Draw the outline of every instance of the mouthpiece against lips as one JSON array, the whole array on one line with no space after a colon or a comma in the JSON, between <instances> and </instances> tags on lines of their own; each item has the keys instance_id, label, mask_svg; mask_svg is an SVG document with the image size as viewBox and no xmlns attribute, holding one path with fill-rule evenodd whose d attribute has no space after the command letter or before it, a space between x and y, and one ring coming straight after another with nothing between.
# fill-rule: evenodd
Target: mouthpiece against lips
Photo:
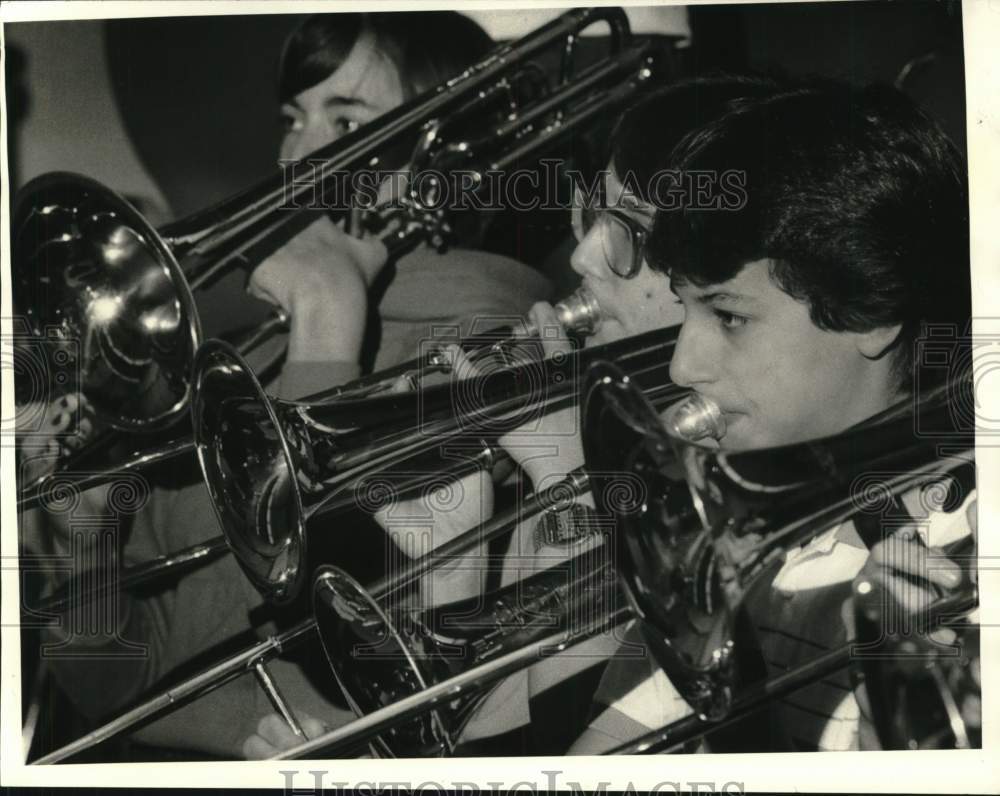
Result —
<instances>
[{"instance_id":1,"label":"mouthpiece against lips","mask_svg":"<svg viewBox=\"0 0 1000 796\"><path fill-rule=\"evenodd\" d=\"M694 393L670 410L667 415L665 421L668 430L688 441L694 442L707 438L720 439L726 434L726 422L721 410L715 402L698 393Z\"/></svg>"}]
</instances>

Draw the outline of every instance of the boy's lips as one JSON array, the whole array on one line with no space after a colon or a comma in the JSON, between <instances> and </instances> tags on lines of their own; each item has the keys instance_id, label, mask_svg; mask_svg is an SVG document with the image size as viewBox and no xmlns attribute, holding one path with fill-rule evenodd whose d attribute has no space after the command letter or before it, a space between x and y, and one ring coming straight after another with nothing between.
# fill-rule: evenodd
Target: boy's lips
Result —
<instances>
[{"instance_id":1,"label":"boy's lips","mask_svg":"<svg viewBox=\"0 0 1000 796\"><path fill-rule=\"evenodd\" d=\"M710 396L699 392L705 398L716 404L725 422L727 429L742 418L748 413L737 408L730 407Z\"/></svg>"}]
</instances>

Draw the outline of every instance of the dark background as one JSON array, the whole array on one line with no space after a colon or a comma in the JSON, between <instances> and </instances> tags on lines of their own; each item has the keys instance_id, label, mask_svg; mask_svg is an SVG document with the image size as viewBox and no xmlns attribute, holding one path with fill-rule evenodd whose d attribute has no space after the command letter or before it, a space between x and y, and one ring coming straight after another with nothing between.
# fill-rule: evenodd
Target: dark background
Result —
<instances>
[{"instance_id":1,"label":"dark background","mask_svg":"<svg viewBox=\"0 0 1000 796\"><path fill-rule=\"evenodd\" d=\"M139 19L75 22L20 23L6 26L8 92L11 122L10 159L14 189L40 172L58 169L83 172L110 185L135 201L155 225L192 213L274 174L280 133L275 75L283 40L303 15L265 15ZM961 149L965 146L964 74L959 0L880 2L848 2L698 6L688 9L692 44L680 51L670 73L694 74L721 69L839 77L858 82L895 82L906 69L901 86L936 116ZM523 246L523 240L553 235L519 219L486 247L521 258L551 275L561 296L573 289L575 277L566 265L570 239L547 251ZM198 297L208 337L221 332L215 321L233 313L250 324L264 313L258 302L243 298L244 275L235 273Z\"/></svg>"},{"instance_id":2,"label":"dark background","mask_svg":"<svg viewBox=\"0 0 1000 796\"><path fill-rule=\"evenodd\" d=\"M21 163L20 150L47 143L16 138L20 123L32 112L32 94L47 89L31 85L32 59L58 57L81 25L100 25L109 86L126 130L143 166L161 189L171 214L184 215L247 186L255 179L273 173L279 136L276 100L276 69L282 40L301 18L301 14L116 20L88 23L71 22L21 23L7 26L8 50L7 74L12 126L12 164ZM719 68L765 70L780 69L794 75L819 74L855 80L893 82L907 63L927 56L913 67L903 87L936 114L958 145L964 146L964 86L960 6L958 1L916 0L906 3L878 1L696 7L689 9L693 41L684 58L687 73ZM79 109L80 129L108 124L109 120L92 117L86 105ZM46 28L42 37L33 29L29 51L20 28ZM14 174L15 187L34 174ZM82 76L92 86L94 77Z\"/></svg>"}]
</instances>

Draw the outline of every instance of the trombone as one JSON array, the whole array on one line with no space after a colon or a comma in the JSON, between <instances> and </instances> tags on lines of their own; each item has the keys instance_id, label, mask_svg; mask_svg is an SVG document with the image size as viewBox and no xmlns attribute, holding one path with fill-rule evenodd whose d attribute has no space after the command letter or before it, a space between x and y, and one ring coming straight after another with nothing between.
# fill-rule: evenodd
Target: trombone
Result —
<instances>
[{"instance_id":1,"label":"trombone","mask_svg":"<svg viewBox=\"0 0 1000 796\"><path fill-rule=\"evenodd\" d=\"M349 673L364 663L344 658L343 640L353 633L369 641L390 638L399 646L399 675L380 676L380 682L396 682L397 690L366 701L393 700L352 723L285 752L280 758L294 758L322 751L329 755L356 749L373 740L379 750L393 753L414 734L388 734L392 729L432 711L433 752L448 753L469 709L469 699L484 686L536 661L542 649L563 649L633 615L656 631L648 639L656 657L697 713L616 752L649 752L697 738L774 698L810 683L851 662L849 649L840 649L748 692L738 692L733 670L732 615L745 589L788 549L865 509L864 496L873 494L855 476L883 464L892 473L881 482L887 494L897 494L957 466L926 439L914 439L911 406L889 411L878 424L867 424L833 438L766 451L731 454L692 447L681 438L713 427L713 409L680 402L668 415L667 431L634 382L601 362L590 369L585 392L586 444L590 473L576 472L563 483L530 498L523 512L513 510L451 541L366 593L335 570L322 570L314 585L316 617L225 662L70 745L35 762L57 762L240 673L318 628L340 683L350 688L349 698L362 708L357 686L364 678ZM465 637L466 645L482 652L471 666L437 679L426 676L427 668L410 649L413 636L399 631L408 626L384 609L384 600L435 568L497 536L538 511L565 506L589 488L617 520L614 535L618 582L628 606L607 599L607 590L596 590L598 610L577 626L548 633L533 625L527 638L516 638L530 612L510 610L510 599L500 600L501 610L486 614L483 635ZM566 594L587 597L587 589L559 589L548 573L541 573L528 608L555 603L557 616L568 617ZM724 537L751 530L761 538L734 564L736 580L720 581L721 560L733 550ZM602 469L639 474L647 488L641 499L624 504ZM934 428L950 417L946 390L935 391L916 407ZM974 588L942 601L931 615L941 619L976 602ZM571 583L602 579L606 566L591 562ZM434 628L432 616L409 626ZM719 594L735 582L735 591Z\"/></svg>"},{"instance_id":2,"label":"trombone","mask_svg":"<svg viewBox=\"0 0 1000 796\"><path fill-rule=\"evenodd\" d=\"M613 751L620 753L646 753L681 746L852 663L857 644L846 644L776 678L741 690L733 637L733 615L752 583L782 559L784 552L871 508L871 472L878 467L877 495L885 499L944 476L958 478L967 460L943 457L938 442L912 433L917 415L933 429L952 427L951 384L933 391L914 406L907 401L865 425L831 438L768 450L729 454L701 446L677 432L676 417L698 418L689 427L711 427L711 412L681 401L664 422L630 379L608 363L594 363L588 375L585 396L585 444L591 488L601 515L617 518L613 537L618 583L626 605L603 590L589 597L590 619L577 627L539 638L523 615L537 617L538 604L555 604L560 620L572 615L588 584L605 573L607 557L571 580L569 590L532 578L524 590L528 597L512 612L501 596L466 646L471 650L472 665L452 673L445 650L463 630L439 632L434 609L414 618L385 611L378 600L338 570L322 569L314 585L314 610L323 645L339 683L362 718L277 756L284 760L321 752L333 756L372 741L380 751L450 751L481 688L534 661L545 646L565 647L591 637L601 625L636 617L654 656L695 714ZM975 586L969 586L930 605L925 620L925 630L972 608L978 601ZM640 476L647 488L642 496L624 502L613 481L624 471ZM395 652L396 664L383 674L357 651L370 651L375 641ZM958 448L972 446L972 435L960 428L951 438ZM508 640L492 641L503 617ZM914 704L896 702L892 721ZM948 716L957 743L961 737L953 711ZM421 725L395 730L421 716ZM888 723L880 707L879 730ZM738 537L755 544L734 545Z\"/></svg>"},{"instance_id":3,"label":"trombone","mask_svg":"<svg viewBox=\"0 0 1000 796\"><path fill-rule=\"evenodd\" d=\"M898 404L869 421L828 439L766 450L728 453L696 447L664 429L642 396L614 367L603 365L592 374L586 406L585 445L588 467L598 472L627 470L642 478L651 497L635 512L618 512L619 573L629 598L643 618L646 639L659 665L698 715L718 720L731 714L740 682L733 642L735 613L749 589L784 559L785 552L808 542L821 531L850 520L876 520L881 527L903 494L919 488L924 511L955 511L974 484L974 429L958 407L970 405L971 370L958 371L947 383ZM969 583L927 611L926 624L970 610L978 601L976 586ZM855 600L858 610L882 616L870 597ZM869 676L872 683L884 682L892 671L891 662ZM913 710L899 702L881 712L900 716ZM899 733L891 740L884 724L880 731L885 745L900 748ZM947 554L959 551L969 540L959 540ZM604 494L595 475L594 495ZM671 584L685 584L680 595Z\"/></svg>"},{"instance_id":4,"label":"trombone","mask_svg":"<svg viewBox=\"0 0 1000 796\"><path fill-rule=\"evenodd\" d=\"M73 742L34 761L37 765L60 762L123 733L140 724L158 717L248 672L253 672L263 687L262 677L267 679L266 664L280 653L315 637L316 621L310 617L289 629L228 658L170 689L164 691ZM403 589L451 558L469 551L481 543L504 536L524 518L548 510L561 508L588 489L588 478L581 470L570 474L564 481L528 498L520 508L513 508L441 546L433 553L421 557L375 593L388 593ZM268 693L280 715L294 717L292 709L282 699L277 689L269 689ZM301 733L293 717L288 724L297 735Z\"/></svg>"},{"instance_id":5,"label":"trombone","mask_svg":"<svg viewBox=\"0 0 1000 796\"><path fill-rule=\"evenodd\" d=\"M503 434L531 423L542 414L571 405L577 398L578 376L596 359L613 358L661 405L675 401L686 391L671 385L668 370L679 327L669 327L563 356L496 370L484 377L432 386L422 390L358 399L318 396L315 402L270 399L248 365L229 344L212 340L199 349L195 369L192 409L195 438L204 479L225 538L250 581L269 602L287 604L300 593L308 574L306 521L319 514L360 504L376 511L384 497L407 492L443 478L456 477L493 464L497 455L493 442ZM710 413L715 423L722 422L716 406Z\"/></svg>"},{"instance_id":6,"label":"trombone","mask_svg":"<svg viewBox=\"0 0 1000 796\"><path fill-rule=\"evenodd\" d=\"M294 733L301 735L293 710L284 700L266 669L266 664L284 651L314 638L317 627L317 619L310 618L302 621L285 631L228 658L146 701L71 743L35 760L34 765L60 762L119 735L138 725L162 716L244 674L252 672L280 715L284 716ZM564 480L526 498L520 506L515 506L436 548L433 552L414 560L409 566L374 585L369 592L375 600L395 596L434 570L490 541L502 537L523 521L546 511L559 511L590 489L590 478L581 467L569 474ZM692 427L697 434L707 425L691 421L694 413L688 411L683 414L677 412L680 422L676 433L685 433ZM594 623L594 633L604 625L598 621ZM669 395L675 401L681 396L675 391Z\"/></svg>"},{"instance_id":7,"label":"trombone","mask_svg":"<svg viewBox=\"0 0 1000 796\"><path fill-rule=\"evenodd\" d=\"M122 197L90 178L61 172L39 176L19 192L11 218L14 305L25 314L33 338L54 351L37 379L21 381L22 401L51 401L65 394L80 394L93 412L100 431L58 468L57 475L72 472L81 462L111 446L121 432L154 432L174 425L187 410L191 395L190 368L202 337L193 293L234 268L250 269L322 213L346 214L348 208L316 207L317 192L338 175L366 169L450 172L459 167L478 173L518 163L561 141L600 116L621 107L651 82L651 46L633 42L626 15L619 8L573 9L512 44L502 45L467 70L311 155L312 179L287 185L284 172L210 208L156 230ZM423 240L443 248L451 232L447 214L437 207L441 186L434 180L414 180L403 197L368 214L368 226L384 229L383 240L394 257ZM578 33L600 21L609 26L611 50L604 60L580 72L574 66ZM531 59L552 46L562 47L558 83L552 87ZM285 325L288 319L280 311L243 342L245 352ZM467 122L503 110L503 120L476 137L467 132ZM47 477L20 486L34 506ZM405 165L388 158L400 145L414 147ZM190 451L189 443L181 440L165 457Z\"/></svg>"},{"instance_id":8,"label":"trombone","mask_svg":"<svg viewBox=\"0 0 1000 796\"><path fill-rule=\"evenodd\" d=\"M346 385L330 389L314 396L317 403L349 398L362 404L376 394L387 392L402 379L416 390L432 375L450 372L451 365L435 348L410 361L361 378ZM139 470L181 454L196 451L193 440L172 442L162 447L143 452L115 469L80 475L66 474L54 476L47 481L45 489L21 500L19 508L26 511L48 497L58 497L63 490L72 489L81 492L113 481L124 471ZM231 551L226 536L220 535L127 569L117 579L117 588L122 591L160 578L178 575ZM457 345L474 361L481 362L487 358L499 366L512 366L517 352L516 347L530 342L532 336L539 332L528 322L521 328L503 327L464 338ZM600 308L594 297L583 287L553 307L557 318L567 333L585 335L594 334L600 323ZM62 589L39 602L22 615L37 617L38 612L59 612L65 609L71 600L86 601L105 592L106 584L90 579L89 588L72 581ZM245 366L248 379L259 385L249 366ZM341 508L350 504L342 500L337 507ZM264 396L261 388L262 400L273 400Z\"/></svg>"},{"instance_id":9,"label":"trombone","mask_svg":"<svg viewBox=\"0 0 1000 796\"><path fill-rule=\"evenodd\" d=\"M24 512L45 504L67 490L82 492L113 482L121 473L142 471L171 459L196 453L195 440L191 437L171 441L156 447L139 451L113 467L92 472L56 471L38 479L18 495L18 510ZM432 349L411 360L359 378L347 384L306 397L302 401L367 398L388 391L401 381L418 390L429 377L450 372L451 365L439 350ZM513 364L517 346L526 344L539 331L527 322L520 327L505 326L463 338L456 343L471 361L481 361L490 356L497 365ZM580 288L554 306L556 315L566 334L593 335L600 323L600 309L594 297L584 288ZM247 348L241 344L236 350L242 353Z\"/></svg>"},{"instance_id":10,"label":"trombone","mask_svg":"<svg viewBox=\"0 0 1000 796\"><path fill-rule=\"evenodd\" d=\"M387 392L402 379L416 389L433 374L450 372L451 366L438 350L432 350L411 361L392 367L313 396L317 402L341 400L348 397L359 406L378 393ZM161 578L175 576L232 551L227 536L220 535L131 567L123 572L117 580L117 589L124 590ZM82 491L113 481L123 471L138 470L180 454L195 451L195 444L193 440L172 442L162 447L143 452L116 469L88 474L78 477L68 473L48 480L45 490L21 501L19 508L26 511L48 496L57 498L65 488ZM462 339L457 345L474 361L483 361L488 355L498 366L512 365L516 346L526 343L538 332L530 323L521 328L503 327ZM557 318L568 333L587 335L594 333L600 324L600 308L593 296L583 287L554 307ZM85 586L73 581L24 612L23 617L37 617L39 612L61 612L73 601L82 602L104 594L107 584L89 578L90 586ZM346 507L352 503L342 497L336 505L331 502L329 509ZM246 378L259 385L250 368L244 364ZM262 401L271 401L259 388ZM238 537L248 536L254 529L249 529Z\"/></svg>"},{"instance_id":11,"label":"trombone","mask_svg":"<svg viewBox=\"0 0 1000 796\"><path fill-rule=\"evenodd\" d=\"M660 754L680 751L686 743L712 731L723 728L796 691L856 663L856 643L852 642L833 649L780 675L748 688L736 696L729 711L720 718L712 719L696 713L613 748L604 754L612 755ZM897 702L890 694L889 700L874 705L873 719L878 737L884 749L917 749L915 744L899 743L899 738L890 727L910 724L914 718L926 712L926 704ZM949 623L954 616L966 613L977 603L973 592L966 590L941 598L928 607L923 630L927 632ZM956 722L955 713L949 713L945 728L935 728L940 735L952 731L956 740L952 748L967 748L969 733L962 718ZM951 691L944 689L940 693L941 702L950 711L955 699ZM898 637L889 637L889 644L900 644ZM877 693L877 686L866 689L869 694ZM949 748L942 745L933 748Z\"/></svg>"}]
</instances>

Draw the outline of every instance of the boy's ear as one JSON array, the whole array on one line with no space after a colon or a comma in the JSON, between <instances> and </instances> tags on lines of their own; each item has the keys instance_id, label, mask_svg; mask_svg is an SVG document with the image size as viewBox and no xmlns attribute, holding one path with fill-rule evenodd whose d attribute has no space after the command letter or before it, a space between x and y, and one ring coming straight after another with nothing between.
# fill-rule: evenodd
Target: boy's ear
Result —
<instances>
[{"instance_id":1,"label":"boy's ear","mask_svg":"<svg viewBox=\"0 0 1000 796\"><path fill-rule=\"evenodd\" d=\"M868 359L877 359L884 355L893 345L898 338L902 327L901 323L896 325L878 327L868 332L856 333L857 345L859 352Z\"/></svg>"}]
</instances>

